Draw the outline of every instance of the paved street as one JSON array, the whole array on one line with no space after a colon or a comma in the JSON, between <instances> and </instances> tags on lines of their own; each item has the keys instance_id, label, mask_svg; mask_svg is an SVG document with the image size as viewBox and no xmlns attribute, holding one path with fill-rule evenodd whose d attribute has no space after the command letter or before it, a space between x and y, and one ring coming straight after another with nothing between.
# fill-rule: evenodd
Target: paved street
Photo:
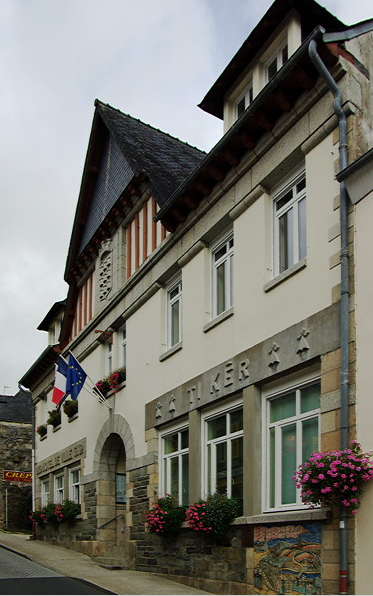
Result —
<instances>
[{"instance_id":1,"label":"paved street","mask_svg":"<svg viewBox=\"0 0 373 596\"><path fill-rule=\"evenodd\" d=\"M202 590L160 577L155 574L122 569L112 571L101 567L93 562L91 558L81 553L39 540L32 541L28 535L5 532L0 531L0 548L0 555L6 549L22 555L27 558L18 565L26 565L27 559L37 565L35 569L39 568L44 572L48 571L50 575L44 575L44 587L48 585L47 591L26 591L26 587L31 590L33 582L39 579L31 574L26 581L18 576L11 578L7 575L0 575L0 594L94 594L157 595L201 595L210 593ZM90 591L76 591L78 586L74 585L73 591L57 591L62 580L68 583L74 579L81 580L80 589L86 589ZM0 565L1 573L9 573L6 562L0 557Z\"/></svg>"},{"instance_id":2,"label":"paved street","mask_svg":"<svg viewBox=\"0 0 373 596\"><path fill-rule=\"evenodd\" d=\"M113 593L88 583L84 581L71 578L42 566L26 558L4 548L0 546L0 594L22 594L26 595L37 594L43 595L44 594L64 594L69 595L73 594L82 595L111 594Z\"/></svg>"}]
</instances>

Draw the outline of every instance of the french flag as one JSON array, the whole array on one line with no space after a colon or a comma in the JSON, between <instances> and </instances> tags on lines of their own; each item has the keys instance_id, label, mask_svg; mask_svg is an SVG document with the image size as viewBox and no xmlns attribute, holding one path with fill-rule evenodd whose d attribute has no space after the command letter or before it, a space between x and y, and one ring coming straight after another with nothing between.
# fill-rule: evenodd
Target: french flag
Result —
<instances>
[{"instance_id":1,"label":"french flag","mask_svg":"<svg viewBox=\"0 0 373 596\"><path fill-rule=\"evenodd\" d=\"M56 366L55 379L52 397L52 402L58 405L64 396L66 392L67 374L68 368L68 364L66 360L61 356L59 356L58 364Z\"/></svg>"}]
</instances>

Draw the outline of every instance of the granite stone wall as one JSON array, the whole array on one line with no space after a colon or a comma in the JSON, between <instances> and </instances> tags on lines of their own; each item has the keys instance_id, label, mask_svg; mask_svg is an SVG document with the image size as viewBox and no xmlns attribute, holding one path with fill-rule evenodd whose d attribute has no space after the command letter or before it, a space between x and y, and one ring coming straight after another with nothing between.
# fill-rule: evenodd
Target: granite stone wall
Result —
<instances>
[{"instance_id":1,"label":"granite stone wall","mask_svg":"<svg viewBox=\"0 0 373 596\"><path fill-rule=\"evenodd\" d=\"M2 421L0 424L0 469L25 472L31 472L31 467L32 429L31 424L21 423L15 423ZM24 529L30 529L31 525L28 517L29 513L32 508L32 503L31 499L32 487L31 483L23 483L4 481L1 475L0 480L0 524L1 528L5 528L6 524L9 529L19 530ZM6 501L7 503L7 513L6 510Z\"/></svg>"}]
</instances>

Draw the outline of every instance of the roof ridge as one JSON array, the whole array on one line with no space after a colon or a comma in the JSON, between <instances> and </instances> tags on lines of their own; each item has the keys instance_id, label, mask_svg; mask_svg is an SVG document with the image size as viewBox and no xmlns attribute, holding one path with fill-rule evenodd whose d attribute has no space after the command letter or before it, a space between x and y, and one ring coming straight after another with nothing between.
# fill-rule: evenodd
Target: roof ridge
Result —
<instances>
[{"instance_id":1,"label":"roof ridge","mask_svg":"<svg viewBox=\"0 0 373 596\"><path fill-rule=\"evenodd\" d=\"M118 113L123 116L127 117L134 121L135 121L163 135L179 142L191 148L200 152L201 153L206 154L206 152L196 146L184 141L177 137L160 129L155 127L150 124L139 119L129 114L124 112L117 108L96 98L94 104L95 106L100 105L104 107L104 108L108 108Z\"/></svg>"}]
</instances>

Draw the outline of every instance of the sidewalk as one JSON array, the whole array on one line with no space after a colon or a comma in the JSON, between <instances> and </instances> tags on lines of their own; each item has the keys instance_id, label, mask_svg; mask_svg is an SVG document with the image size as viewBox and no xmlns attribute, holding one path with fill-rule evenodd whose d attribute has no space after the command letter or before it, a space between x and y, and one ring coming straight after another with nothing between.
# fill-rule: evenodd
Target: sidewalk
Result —
<instances>
[{"instance_id":1,"label":"sidewalk","mask_svg":"<svg viewBox=\"0 0 373 596\"><path fill-rule=\"evenodd\" d=\"M11 534L0 530L0 545L19 554L25 555L35 562L48 568L67 576L84 580L117 594L136 595L151 595L162 594L183 595L206 594L210 593L159 577L154 574L127 570L109 570L101 567L92 561L90 557L78 552L38 540L30 540L29 535L19 534Z\"/></svg>"}]
</instances>

